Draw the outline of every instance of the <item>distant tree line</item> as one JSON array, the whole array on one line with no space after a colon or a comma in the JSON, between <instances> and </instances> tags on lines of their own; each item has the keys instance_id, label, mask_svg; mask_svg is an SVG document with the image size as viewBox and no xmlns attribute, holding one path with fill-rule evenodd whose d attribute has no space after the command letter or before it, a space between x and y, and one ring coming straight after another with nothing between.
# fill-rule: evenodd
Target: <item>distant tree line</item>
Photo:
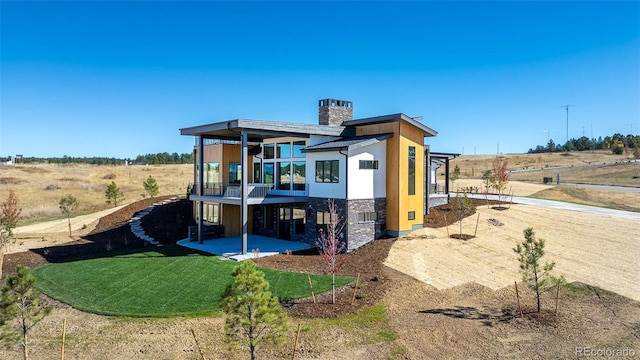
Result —
<instances>
[{"instance_id":1,"label":"distant tree line","mask_svg":"<svg viewBox=\"0 0 640 360\"><path fill-rule=\"evenodd\" d=\"M163 153L139 155L134 160L127 158L89 157L72 157L68 156L58 157L23 157L17 160L18 163L39 163L62 164L68 164L72 163L77 164L108 165L141 164L150 164L154 165L161 164L191 164L195 161L193 153L187 153L179 154L175 152L171 154L165 152ZM5 162L11 160L11 157L0 157L0 161Z\"/></svg>"},{"instance_id":2,"label":"distant tree line","mask_svg":"<svg viewBox=\"0 0 640 360\"><path fill-rule=\"evenodd\" d=\"M557 144L551 139L549 141L545 146L539 145L534 149L529 149L528 153L539 153L556 152L577 151L600 150L606 149L610 150L615 154L622 154L626 149L632 153L633 153L635 149L640 149L640 135L624 135L617 133L610 136L589 139L588 137L584 136L577 139L573 138L571 139L563 145Z\"/></svg>"}]
</instances>

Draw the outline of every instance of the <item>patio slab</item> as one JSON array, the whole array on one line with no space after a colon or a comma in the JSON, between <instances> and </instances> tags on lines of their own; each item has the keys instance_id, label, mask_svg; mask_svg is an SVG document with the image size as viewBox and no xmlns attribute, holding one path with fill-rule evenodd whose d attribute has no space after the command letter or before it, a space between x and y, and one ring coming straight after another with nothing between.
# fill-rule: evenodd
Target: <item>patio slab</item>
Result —
<instances>
[{"instance_id":1,"label":"patio slab","mask_svg":"<svg viewBox=\"0 0 640 360\"><path fill-rule=\"evenodd\" d=\"M294 251L310 249L311 245L301 242L284 240L258 235L249 234L247 241L247 254L241 254L242 241L240 236L234 237L211 239L204 240L202 245L196 241L192 241L185 239L178 241L177 244L181 246L205 252L238 261L284 253L288 251Z\"/></svg>"}]
</instances>

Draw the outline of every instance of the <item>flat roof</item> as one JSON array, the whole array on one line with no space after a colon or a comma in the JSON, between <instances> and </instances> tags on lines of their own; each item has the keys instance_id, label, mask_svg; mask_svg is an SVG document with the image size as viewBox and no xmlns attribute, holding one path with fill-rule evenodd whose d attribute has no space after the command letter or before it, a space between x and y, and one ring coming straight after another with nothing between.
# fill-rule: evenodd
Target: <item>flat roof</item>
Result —
<instances>
[{"instance_id":1,"label":"flat roof","mask_svg":"<svg viewBox=\"0 0 640 360\"><path fill-rule=\"evenodd\" d=\"M386 133L388 134L371 135L352 137L345 138L326 142L306 147L301 152L319 152L341 150L352 150L377 143L392 137L394 133Z\"/></svg>"},{"instance_id":2,"label":"flat roof","mask_svg":"<svg viewBox=\"0 0 640 360\"><path fill-rule=\"evenodd\" d=\"M311 135L341 136L346 128L342 126L334 126L311 124L242 119L235 119L180 129L181 135L202 136L205 138L229 140L238 140L242 131L246 131L248 135L248 141L253 142L261 142L265 139L279 137L296 137L307 138Z\"/></svg>"}]
</instances>

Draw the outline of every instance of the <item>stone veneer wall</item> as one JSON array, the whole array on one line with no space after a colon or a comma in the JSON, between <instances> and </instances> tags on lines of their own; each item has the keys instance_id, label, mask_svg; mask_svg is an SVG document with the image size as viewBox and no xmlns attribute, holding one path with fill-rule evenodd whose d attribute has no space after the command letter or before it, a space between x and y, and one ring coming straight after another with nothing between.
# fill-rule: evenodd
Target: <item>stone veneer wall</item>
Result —
<instances>
[{"instance_id":1,"label":"stone veneer wall","mask_svg":"<svg viewBox=\"0 0 640 360\"><path fill-rule=\"evenodd\" d=\"M315 246L316 242L319 238L319 234L316 230L317 224L317 211L328 211L327 198L309 198L309 203L308 203L310 210L308 213L304 239L299 240ZM339 199L335 199L335 203L338 210L338 215L344 219L346 213L345 209L346 201ZM346 242L346 235L348 224L345 224L345 226L341 239Z\"/></svg>"},{"instance_id":2,"label":"stone veneer wall","mask_svg":"<svg viewBox=\"0 0 640 360\"><path fill-rule=\"evenodd\" d=\"M371 241L381 237L386 234L386 198L380 198L376 199L370 199L348 200L349 219L348 224L348 234L347 251L353 250ZM358 222L358 213L364 212L377 212L377 220L374 222Z\"/></svg>"},{"instance_id":3,"label":"stone veneer wall","mask_svg":"<svg viewBox=\"0 0 640 360\"><path fill-rule=\"evenodd\" d=\"M429 208L441 205L447 204L449 201L449 199L447 195L440 195L430 194L428 199L429 201L428 206Z\"/></svg>"},{"instance_id":4,"label":"stone veneer wall","mask_svg":"<svg viewBox=\"0 0 640 360\"><path fill-rule=\"evenodd\" d=\"M353 120L353 108L349 107L335 106L320 106L319 109L319 125L340 126L344 121Z\"/></svg>"}]
</instances>

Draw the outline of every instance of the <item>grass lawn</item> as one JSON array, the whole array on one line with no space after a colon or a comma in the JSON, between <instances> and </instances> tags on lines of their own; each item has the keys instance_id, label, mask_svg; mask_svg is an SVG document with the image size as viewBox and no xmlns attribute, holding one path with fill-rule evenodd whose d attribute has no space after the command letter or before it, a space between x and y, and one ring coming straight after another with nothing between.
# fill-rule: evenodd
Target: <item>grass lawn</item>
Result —
<instances>
[{"instance_id":1,"label":"grass lawn","mask_svg":"<svg viewBox=\"0 0 640 360\"><path fill-rule=\"evenodd\" d=\"M161 317L189 315L208 315L218 311L225 289L233 280L231 273L237 262L212 256L201 255L188 249L177 246L165 246L146 251L105 253L100 257L90 258L67 262L46 264L31 271L37 279L37 287L44 293L53 298L66 303L77 309L98 314L120 316ZM307 274L284 272L261 268L270 286L270 291L280 299L296 299L310 296ZM314 290L317 294L331 289L331 276L311 275ZM354 281L351 277L336 277L336 286L342 286Z\"/></svg>"}]
</instances>

